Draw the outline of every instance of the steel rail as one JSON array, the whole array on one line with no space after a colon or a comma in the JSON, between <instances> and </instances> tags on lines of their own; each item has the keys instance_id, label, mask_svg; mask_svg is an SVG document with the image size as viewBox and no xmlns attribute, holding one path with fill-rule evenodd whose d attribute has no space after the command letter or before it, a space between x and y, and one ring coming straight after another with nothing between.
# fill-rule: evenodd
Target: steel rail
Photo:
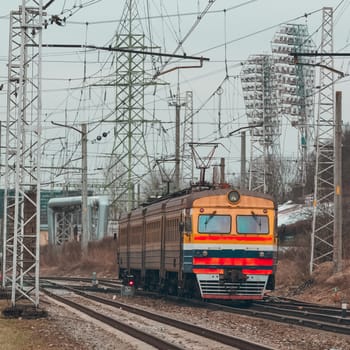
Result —
<instances>
[{"instance_id":1,"label":"steel rail","mask_svg":"<svg viewBox=\"0 0 350 350\"><path fill-rule=\"evenodd\" d=\"M284 306L270 305L256 305L253 310L264 310L264 312L270 312L280 314L284 317L286 315L300 318L301 319L311 320L318 321L331 324L337 324L350 325L350 319L341 317L340 312L336 316L327 312L321 313L321 309L316 312L314 310L296 309L289 306L285 307ZM348 334L350 334L350 328Z\"/></svg>"},{"instance_id":2,"label":"steel rail","mask_svg":"<svg viewBox=\"0 0 350 350\"><path fill-rule=\"evenodd\" d=\"M97 312L78 303L72 301L68 299L53 293L46 290L42 290L46 295L77 310L112 327L146 343L156 348L161 350L165 349L174 350L182 350L183 348L170 343L152 335L139 330L133 327Z\"/></svg>"},{"instance_id":3,"label":"steel rail","mask_svg":"<svg viewBox=\"0 0 350 350\"><path fill-rule=\"evenodd\" d=\"M110 300L93 295L91 295L71 287L67 287L66 289L71 291L78 295L91 300L111 306L117 308L121 308L125 311L127 311L157 322L180 329L187 332L192 333L211 340L243 350L273 350L273 348L259 344L246 340L210 330L196 325L184 322L149 312L114 300Z\"/></svg>"},{"instance_id":4,"label":"steel rail","mask_svg":"<svg viewBox=\"0 0 350 350\"><path fill-rule=\"evenodd\" d=\"M193 303L218 310L218 309L232 313L244 314L245 316L256 317L271 320L278 322L297 325L305 327L327 331L340 334L350 335L350 323L350 319L342 317L340 308L335 308L296 301L291 301L284 303L281 301L277 302L273 301L271 305L264 302L254 302L249 309L245 308L225 305L216 303L204 303L198 300L192 300L184 299L188 302ZM184 300L183 298L175 297L169 297L169 299L176 300ZM295 306L293 309L293 302Z\"/></svg>"},{"instance_id":5,"label":"steel rail","mask_svg":"<svg viewBox=\"0 0 350 350\"><path fill-rule=\"evenodd\" d=\"M297 325L299 326L322 330L340 334L350 335L350 327L339 325L340 319L331 316L316 314L299 312L298 314L296 310L284 310L276 308L269 311L262 311L252 306L248 309L235 306L230 306L219 304L211 304L212 308L216 307L221 310L247 316L271 320L278 322ZM315 319L310 319L312 315Z\"/></svg>"},{"instance_id":6,"label":"steel rail","mask_svg":"<svg viewBox=\"0 0 350 350\"><path fill-rule=\"evenodd\" d=\"M306 303L298 302L292 302L274 301L269 303L263 302L254 302L253 305L258 307L259 306L265 308L269 308L267 307L295 310L306 313L314 313L324 315L328 317L331 316L341 317L343 320L337 320L336 323L343 323L341 322L347 323L349 319L343 316L343 310L339 307L330 306L315 304ZM350 317L350 313L346 312L348 313Z\"/></svg>"}]
</instances>

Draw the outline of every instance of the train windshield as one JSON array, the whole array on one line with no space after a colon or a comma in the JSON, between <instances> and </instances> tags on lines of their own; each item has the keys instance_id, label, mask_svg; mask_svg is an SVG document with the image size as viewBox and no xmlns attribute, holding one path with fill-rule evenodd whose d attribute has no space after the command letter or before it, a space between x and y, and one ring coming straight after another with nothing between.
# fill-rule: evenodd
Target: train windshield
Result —
<instances>
[{"instance_id":1,"label":"train windshield","mask_svg":"<svg viewBox=\"0 0 350 350\"><path fill-rule=\"evenodd\" d=\"M231 232L231 216L227 215L215 215L215 213L208 215L199 215L198 224L198 232L201 233L222 233L227 234Z\"/></svg>"},{"instance_id":2,"label":"train windshield","mask_svg":"<svg viewBox=\"0 0 350 350\"><path fill-rule=\"evenodd\" d=\"M237 233L240 234L269 234L268 217L264 215L258 215L252 214L254 215L238 215L236 221L237 219Z\"/></svg>"}]
</instances>

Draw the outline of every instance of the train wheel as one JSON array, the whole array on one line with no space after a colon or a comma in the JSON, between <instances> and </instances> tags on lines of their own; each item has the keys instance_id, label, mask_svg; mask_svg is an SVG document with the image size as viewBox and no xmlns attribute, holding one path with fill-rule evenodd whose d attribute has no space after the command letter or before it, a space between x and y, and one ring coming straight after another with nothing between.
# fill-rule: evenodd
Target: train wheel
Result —
<instances>
[{"instance_id":1,"label":"train wheel","mask_svg":"<svg viewBox=\"0 0 350 350\"><path fill-rule=\"evenodd\" d=\"M185 276L184 287L183 293L185 297L197 299L201 299L201 295L199 287L197 281L196 276L192 274L190 274Z\"/></svg>"}]
</instances>

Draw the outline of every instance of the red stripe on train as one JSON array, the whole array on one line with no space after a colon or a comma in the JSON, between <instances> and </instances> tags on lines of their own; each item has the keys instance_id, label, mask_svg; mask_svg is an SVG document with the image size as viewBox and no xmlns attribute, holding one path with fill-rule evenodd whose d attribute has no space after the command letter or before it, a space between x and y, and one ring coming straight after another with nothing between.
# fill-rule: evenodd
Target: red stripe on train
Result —
<instances>
[{"instance_id":1,"label":"red stripe on train","mask_svg":"<svg viewBox=\"0 0 350 350\"><path fill-rule=\"evenodd\" d=\"M219 258L199 257L194 257L193 260L193 265L220 265L225 266L229 265L236 266L272 266L273 264L273 259L271 258Z\"/></svg>"},{"instance_id":2,"label":"red stripe on train","mask_svg":"<svg viewBox=\"0 0 350 350\"><path fill-rule=\"evenodd\" d=\"M193 271L192 272L196 274L224 274L224 269L217 269L211 268L205 269L195 268L191 270ZM246 275L269 275L273 273L273 271L264 269L265 270L251 269L242 269L242 273Z\"/></svg>"},{"instance_id":3,"label":"red stripe on train","mask_svg":"<svg viewBox=\"0 0 350 350\"><path fill-rule=\"evenodd\" d=\"M273 271L271 270L265 270L249 269L242 269L242 273L246 275L269 275L273 273Z\"/></svg>"},{"instance_id":4,"label":"red stripe on train","mask_svg":"<svg viewBox=\"0 0 350 350\"><path fill-rule=\"evenodd\" d=\"M263 299L263 295L231 295L217 294L219 295L213 294L204 294L203 293L202 298L207 299L216 299L235 300L261 300Z\"/></svg>"},{"instance_id":5,"label":"red stripe on train","mask_svg":"<svg viewBox=\"0 0 350 350\"><path fill-rule=\"evenodd\" d=\"M194 241L230 241L235 242L240 241L238 242L245 241L252 241L267 242L271 242L273 241L273 237L269 236L263 236L265 237L259 236L233 236L231 235L227 236L221 235L217 235L203 236L195 235L194 237Z\"/></svg>"},{"instance_id":6,"label":"red stripe on train","mask_svg":"<svg viewBox=\"0 0 350 350\"><path fill-rule=\"evenodd\" d=\"M224 269L218 269L210 268L208 269L192 269L192 272L196 274L224 274Z\"/></svg>"}]
</instances>

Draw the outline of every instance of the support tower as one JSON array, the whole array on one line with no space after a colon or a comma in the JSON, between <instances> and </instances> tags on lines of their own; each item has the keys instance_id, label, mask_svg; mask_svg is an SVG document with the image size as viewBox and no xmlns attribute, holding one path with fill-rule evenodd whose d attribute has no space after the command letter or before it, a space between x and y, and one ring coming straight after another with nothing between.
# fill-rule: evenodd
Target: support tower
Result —
<instances>
[{"instance_id":1,"label":"support tower","mask_svg":"<svg viewBox=\"0 0 350 350\"><path fill-rule=\"evenodd\" d=\"M314 268L324 261L331 261L333 258L333 251L334 245L333 236L334 214L333 206L334 200L334 161L335 157L334 136L334 127L335 123L334 108L334 74L332 70L334 62L332 56L323 56L320 68L320 87L316 128L316 159L315 180L312 229L311 246L310 273L312 273ZM323 10L322 31L320 53L333 53L333 9L326 6Z\"/></svg>"},{"instance_id":2,"label":"support tower","mask_svg":"<svg viewBox=\"0 0 350 350\"><path fill-rule=\"evenodd\" d=\"M17 11L12 11L10 15L10 26L8 72L7 109L6 144L5 175L3 261L3 287L11 289L11 303L13 307L21 300L25 300L37 307L39 303L39 251L40 229L40 158L41 136L41 61L43 10L42 1L34 0L22 0L22 4Z\"/></svg>"},{"instance_id":3,"label":"support tower","mask_svg":"<svg viewBox=\"0 0 350 350\"><path fill-rule=\"evenodd\" d=\"M116 117L114 133L115 140L110 161L107 183L108 188L112 197L112 203L118 212L132 209L135 205L135 199L134 188L142 180L145 175L150 173L151 165L150 167L145 138L144 107L144 90L145 86L144 77L144 69L145 57L143 54L124 52L116 52ZM116 35L116 47L118 48L145 51L144 36L139 20L136 0L127 0L124 9L121 23Z\"/></svg>"},{"instance_id":4,"label":"support tower","mask_svg":"<svg viewBox=\"0 0 350 350\"><path fill-rule=\"evenodd\" d=\"M193 165L193 157L192 150L190 144L193 143L193 91L186 91L185 113L184 117L183 130L183 136L182 159L182 177L185 187L190 185L193 181L194 172Z\"/></svg>"}]
</instances>

